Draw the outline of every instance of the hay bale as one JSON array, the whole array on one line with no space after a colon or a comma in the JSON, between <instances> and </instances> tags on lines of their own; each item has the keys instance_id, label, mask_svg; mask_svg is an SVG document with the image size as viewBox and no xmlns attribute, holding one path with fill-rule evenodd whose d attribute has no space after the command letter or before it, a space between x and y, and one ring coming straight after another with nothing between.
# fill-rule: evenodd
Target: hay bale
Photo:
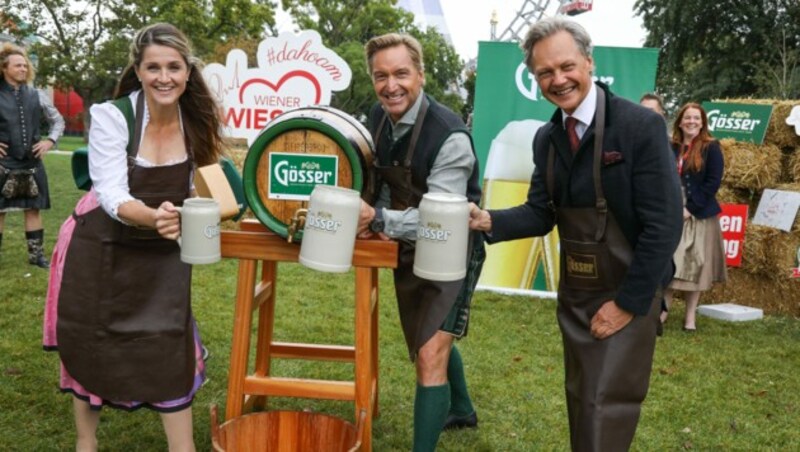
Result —
<instances>
[{"instance_id":1,"label":"hay bale","mask_svg":"<svg viewBox=\"0 0 800 452\"><path fill-rule=\"evenodd\" d=\"M772 281L779 281L787 279L791 268L796 266L797 249L800 245L800 230L788 232L765 226L748 224L745 234L742 267L742 271L750 274L757 275Z\"/></svg>"},{"instance_id":2,"label":"hay bale","mask_svg":"<svg viewBox=\"0 0 800 452\"><path fill-rule=\"evenodd\" d=\"M754 192L750 190L730 186L726 184L722 184L716 195L716 199L721 204L746 204L750 205L754 198Z\"/></svg>"},{"instance_id":3,"label":"hay bale","mask_svg":"<svg viewBox=\"0 0 800 452\"><path fill-rule=\"evenodd\" d=\"M781 158L781 151L776 145L767 145L761 146L746 142L742 142L731 139L720 140L725 163L725 168L723 176L723 182L732 187L760 191L767 187L777 184L780 179L782 169Z\"/></svg>"},{"instance_id":4,"label":"hay bale","mask_svg":"<svg viewBox=\"0 0 800 452\"><path fill-rule=\"evenodd\" d=\"M790 153L788 158L784 166L784 173L787 173L788 178L791 182L800 183L800 148L796 148L794 152Z\"/></svg>"},{"instance_id":5,"label":"hay bale","mask_svg":"<svg viewBox=\"0 0 800 452\"><path fill-rule=\"evenodd\" d=\"M764 140L764 144L772 145L782 148L795 148L800 146L800 137L794 132L794 127L786 124L785 120L789 115L793 107L800 106L800 101L794 100L760 99L727 99L723 100L715 100L715 102L721 102L738 103L756 105L773 105L773 111L766 132Z\"/></svg>"},{"instance_id":6,"label":"hay bale","mask_svg":"<svg viewBox=\"0 0 800 452\"><path fill-rule=\"evenodd\" d=\"M785 120L790 114L793 107L800 105L799 101L777 101L773 106L773 111L766 133L764 143L774 145L783 148L795 148L800 146L800 137L796 133L793 126L786 124Z\"/></svg>"},{"instance_id":7,"label":"hay bale","mask_svg":"<svg viewBox=\"0 0 800 452\"><path fill-rule=\"evenodd\" d=\"M709 291L703 294L701 300L702 304L721 303L731 303L763 309L766 314L791 316L796 318L800 317L800 279L783 278L777 282L760 276L748 273L741 268L728 268L728 281L723 284L717 284Z\"/></svg>"}]
</instances>

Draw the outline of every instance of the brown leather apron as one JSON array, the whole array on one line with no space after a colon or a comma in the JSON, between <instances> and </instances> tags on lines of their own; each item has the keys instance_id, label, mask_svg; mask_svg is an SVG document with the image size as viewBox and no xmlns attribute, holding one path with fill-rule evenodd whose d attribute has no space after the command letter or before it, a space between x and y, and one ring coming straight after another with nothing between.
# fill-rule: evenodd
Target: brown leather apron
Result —
<instances>
[{"instance_id":1,"label":"brown leather apron","mask_svg":"<svg viewBox=\"0 0 800 452\"><path fill-rule=\"evenodd\" d=\"M66 256L62 285L58 305L57 337L60 357L68 373L89 391L107 400L157 402L179 398L189 393L193 383L195 364L190 296L191 266L180 262L180 249L175 241L162 238L155 230L127 226L111 218L100 206L83 215L75 215L76 225ZM169 166L151 167L129 166L129 184L131 195L154 209L167 200L178 206L190 195L190 173L193 161L190 157L186 162Z\"/></svg>"},{"instance_id":2,"label":"brown leather apron","mask_svg":"<svg viewBox=\"0 0 800 452\"><path fill-rule=\"evenodd\" d=\"M633 257L633 250L607 206L601 183L600 168L605 119L605 92L598 88L593 155L593 178L597 205L587 208L555 207L561 247L561 275L559 287L557 316L562 335L565 365L565 384L572 450L577 451L624 451L629 449L638 421L641 403L647 394L655 341L655 322L660 308L660 295L655 298L647 316L636 316L626 327L604 340L595 339L590 332L591 319L606 301L614 300ZM555 148L550 144L546 182L549 195L553 200Z\"/></svg>"},{"instance_id":3,"label":"brown leather apron","mask_svg":"<svg viewBox=\"0 0 800 452\"><path fill-rule=\"evenodd\" d=\"M413 362L418 351L443 325L457 303L463 304L461 313L452 323L452 331L446 331L458 337L465 335L467 330L469 304L479 271L485 257L483 243L473 233L470 250L464 259L468 259L468 278L445 282L428 280L417 277L413 272L416 242L405 240L399 240L398 266L394 271L394 280L401 324L409 352L409 357ZM428 99L424 97L417 117L403 162L392 162L392 166L381 166L378 159L375 159L375 168L381 180L390 186L391 209L404 210L410 207L417 208L425 192L413 185L411 167L413 155L429 104ZM377 144L386 120L385 114L373 138Z\"/></svg>"}]
</instances>

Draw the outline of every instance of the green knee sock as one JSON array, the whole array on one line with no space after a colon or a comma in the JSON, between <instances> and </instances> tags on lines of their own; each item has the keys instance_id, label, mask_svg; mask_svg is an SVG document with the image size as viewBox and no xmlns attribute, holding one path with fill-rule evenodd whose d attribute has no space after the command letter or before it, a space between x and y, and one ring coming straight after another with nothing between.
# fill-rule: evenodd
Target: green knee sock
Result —
<instances>
[{"instance_id":1,"label":"green knee sock","mask_svg":"<svg viewBox=\"0 0 800 452\"><path fill-rule=\"evenodd\" d=\"M421 386L417 383L414 407L414 431L413 452L431 452L435 450L447 415L450 404L450 389L448 384L437 386Z\"/></svg>"},{"instance_id":2,"label":"green knee sock","mask_svg":"<svg viewBox=\"0 0 800 452\"><path fill-rule=\"evenodd\" d=\"M467 416L475 412L467 388L462 359L457 347L454 345L451 350L447 371L448 380L450 385L450 395L451 399L450 414L460 417Z\"/></svg>"}]
</instances>

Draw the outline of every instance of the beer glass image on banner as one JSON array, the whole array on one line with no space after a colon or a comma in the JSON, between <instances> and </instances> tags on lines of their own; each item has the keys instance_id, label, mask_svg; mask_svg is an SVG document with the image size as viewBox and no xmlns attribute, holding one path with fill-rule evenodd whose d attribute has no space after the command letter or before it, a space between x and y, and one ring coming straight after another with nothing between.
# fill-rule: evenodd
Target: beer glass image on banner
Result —
<instances>
[{"instance_id":1,"label":"beer glass image on banner","mask_svg":"<svg viewBox=\"0 0 800 452\"><path fill-rule=\"evenodd\" d=\"M436 281L454 281L466 277L467 251L469 239L469 208L466 196L448 193L425 193L419 205L419 223L417 235L413 273L420 278Z\"/></svg>"},{"instance_id":2,"label":"beer glass image on banner","mask_svg":"<svg viewBox=\"0 0 800 452\"><path fill-rule=\"evenodd\" d=\"M308 209L305 219L304 233L299 256L299 262L305 266L317 270L327 272L347 272L351 267L361 203L359 192L351 189L325 185L316 185L312 191Z\"/></svg>"},{"instance_id":3,"label":"beer glass image on banner","mask_svg":"<svg viewBox=\"0 0 800 452\"><path fill-rule=\"evenodd\" d=\"M483 198L482 203L484 209L503 209L516 206L525 202L534 168L532 149L533 138L537 130L546 123L536 120L510 121L492 141L484 174ZM487 246L487 255L478 284L482 286L514 289L556 291L558 283L559 256L558 234L555 229L546 236L522 239L494 244Z\"/></svg>"}]
</instances>

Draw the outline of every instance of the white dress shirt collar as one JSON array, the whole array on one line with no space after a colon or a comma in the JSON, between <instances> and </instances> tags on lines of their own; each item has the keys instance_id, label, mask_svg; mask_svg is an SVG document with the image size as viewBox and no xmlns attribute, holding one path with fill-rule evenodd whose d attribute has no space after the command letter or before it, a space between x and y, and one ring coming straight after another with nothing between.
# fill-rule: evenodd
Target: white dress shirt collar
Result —
<instances>
[{"instance_id":1,"label":"white dress shirt collar","mask_svg":"<svg viewBox=\"0 0 800 452\"><path fill-rule=\"evenodd\" d=\"M571 116L562 111L562 123L566 125L566 118L572 116L578 120L576 127L576 131L579 137L581 138L592 122L596 111L597 103L597 86L593 83L592 83L588 94L576 109Z\"/></svg>"}]
</instances>

